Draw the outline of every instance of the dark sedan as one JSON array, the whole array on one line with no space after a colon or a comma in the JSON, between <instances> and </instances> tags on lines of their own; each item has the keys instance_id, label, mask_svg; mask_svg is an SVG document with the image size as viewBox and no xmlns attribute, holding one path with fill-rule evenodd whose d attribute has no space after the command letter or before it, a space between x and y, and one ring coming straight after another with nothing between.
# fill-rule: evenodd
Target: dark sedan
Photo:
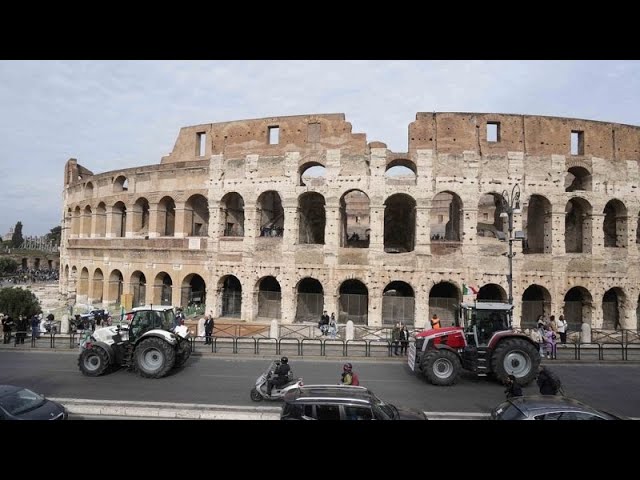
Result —
<instances>
[{"instance_id":1,"label":"dark sedan","mask_svg":"<svg viewBox=\"0 0 640 480\"><path fill-rule=\"evenodd\" d=\"M495 420L626 420L627 418L594 408L574 399L556 395L538 395L534 396L515 397L500 404L491 413L491 418Z\"/></svg>"},{"instance_id":2,"label":"dark sedan","mask_svg":"<svg viewBox=\"0 0 640 480\"><path fill-rule=\"evenodd\" d=\"M69 417L65 406L47 399L45 397L25 388L11 385L0 385L0 420L65 420Z\"/></svg>"}]
</instances>

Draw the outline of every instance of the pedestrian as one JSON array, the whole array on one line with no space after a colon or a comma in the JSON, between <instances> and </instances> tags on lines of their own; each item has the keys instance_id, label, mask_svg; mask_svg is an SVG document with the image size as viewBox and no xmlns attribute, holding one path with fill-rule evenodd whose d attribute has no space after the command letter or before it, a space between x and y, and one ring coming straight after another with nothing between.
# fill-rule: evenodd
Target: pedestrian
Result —
<instances>
[{"instance_id":1,"label":"pedestrian","mask_svg":"<svg viewBox=\"0 0 640 480\"><path fill-rule=\"evenodd\" d=\"M406 326L407 325L401 324L401 328L399 337L400 345L400 354L402 355L406 355L407 353L409 341L409 332Z\"/></svg>"},{"instance_id":2,"label":"pedestrian","mask_svg":"<svg viewBox=\"0 0 640 480\"><path fill-rule=\"evenodd\" d=\"M399 355L398 348L399 350L400 338L400 324L398 321L393 328L391 332L391 345L393 348L393 352L395 356Z\"/></svg>"},{"instance_id":3,"label":"pedestrian","mask_svg":"<svg viewBox=\"0 0 640 480\"><path fill-rule=\"evenodd\" d=\"M562 344L566 344L566 336L568 324L565 320L563 315L560 315L558 320L557 323L557 329Z\"/></svg>"},{"instance_id":4,"label":"pedestrian","mask_svg":"<svg viewBox=\"0 0 640 480\"><path fill-rule=\"evenodd\" d=\"M546 359L556 359L556 336L551 327L547 325L544 328L544 332L543 339L545 344L546 350Z\"/></svg>"},{"instance_id":5,"label":"pedestrian","mask_svg":"<svg viewBox=\"0 0 640 480\"><path fill-rule=\"evenodd\" d=\"M337 334L337 326L334 313L332 313L331 316L328 327L328 331L330 338L335 339Z\"/></svg>"},{"instance_id":6,"label":"pedestrian","mask_svg":"<svg viewBox=\"0 0 640 480\"><path fill-rule=\"evenodd\" d=\"M355 386L359 386L359 378L357 374L353 370L352 363L347 363L343 365L343 372L341 375L341 384Z\"/></svg>"},{"instance_id":7,"label":"pedestrian","mask_svg":"<svg viewBox=\"0 0 640 480\"><path fill-rule=\"evenodd\" d=\"M560 381L556 374L549 369L542 365L540 365L538 375L536 381L539 387L541 395L556 395L561 392L562 386Z\"/></svg>"},{"instance_id":8,"label":"pedestrian","mask_svg":"<svg viewBox=\"0 0 640 480\"><path fill-rule=\"evenodd\" d=\"M205 330L205 345L213 344L212 343L212 334L214 326L214 321L211 315L207 315L205 318L204 326Z\"/></svg>"},{"instance_id":9,"label":"pedestrian","mask_svg":"<svg viewBox=\"0 0 640 480\"><path fill-rule=\"evenodd\" d=\"M507 376L505 382L506 388L505 390L506 398L509 399L516 397L520 397L523 396L522 388L518 383L514 375L511 374Z\"/></svg>"},{"instance_id":10,"label":"pedestrian","mask_svg":"<svg viewBox=\"0 0 640 480\"><path fill-rule=\"evenodd\" d=\"M440 329L441 327L441 323L439 318L437 314L433 314L433 315L430 321L431 323L431 328L434 329Z\"/></svg>"},{"instance_id":11,"label":"pedestrian","mask_svg":"<svg viewBox=\"0 0 640 480\"><path fill-rule=\"evenodd\" d=\"M34 314L31 320L31 327L32 339L39 339L40 335L39 334L39 328L40 320L37 315Z\"/></svg>"}]
</instances>

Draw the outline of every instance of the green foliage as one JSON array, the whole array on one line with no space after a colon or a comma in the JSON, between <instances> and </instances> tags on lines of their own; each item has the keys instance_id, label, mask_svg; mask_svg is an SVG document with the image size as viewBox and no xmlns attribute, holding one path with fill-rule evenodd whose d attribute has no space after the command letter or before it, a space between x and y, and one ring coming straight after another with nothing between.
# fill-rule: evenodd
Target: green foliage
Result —
<instances>
[{"instance_id":1,"label":"green foliage","mask_svg":"<svg viewBox=\"0 0 640 480\"><path fill-rule=\"evenodd\" d=\"M61 241L61 230L62 230L61 226L57 226L53 228L49 231L51 232L46 235L47 240L52 241L56 244L59 245Z\"/></svg>"},{"instance_id":2,"label":"green foliage","mask_svg":"<svg viewBox=\"0 0 640 480\"><path fill-rule=\"evenodd\" d=\"M11 246L14 248L18 248L22 245L24 241L22 233L22 222L18 221L15 226L11 242Z\"/></svg>"},{"instance_id":3,"label":"green foliage","mask_svg":"<svg viewBox=\"0 0 640 480\"><path fill-rule=\"evenodd\" d=\"M16 319L21 315L29 317L42 312L39 301L35 295L29 290L21 288L13 288L8 288L0 289L0 311L6 315L9 315Z\"/></svg>"},{"instance_id":4,"label":"green foliage","mask_svg":"<svg viewBox=\"0 0 640 480\"><path fill-rule=\"evenodd\" d=\"M0 275L13 273L18 269L18 263L14 259L7 257L0 257Z\"/></svg>"}]
</instances>

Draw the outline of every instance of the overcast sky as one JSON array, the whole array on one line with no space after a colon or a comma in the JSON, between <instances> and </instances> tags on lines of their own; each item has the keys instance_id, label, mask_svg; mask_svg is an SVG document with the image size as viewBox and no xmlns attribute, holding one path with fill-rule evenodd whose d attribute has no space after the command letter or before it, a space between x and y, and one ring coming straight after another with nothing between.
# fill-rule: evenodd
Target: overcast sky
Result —
<instances>
[{"instance_id":1,"label":"overcast sky","mask_svg":"<svg viewBox=\"0 0 640 480\"><path fill-rule=\"evenodd\" d=\"M375 61L0 61L0 235L22 220L24 235L41 235L60 223L64 164L71 156L95 173L156 163L171 151L181 126L252 118L319 113L344 113L353 126L353 133L367 133L367 141L383 141L394 151L407 151L408 126L418 112L488 112L562 116L640 125L640 61Z\"/></svg>"}]
</instances>

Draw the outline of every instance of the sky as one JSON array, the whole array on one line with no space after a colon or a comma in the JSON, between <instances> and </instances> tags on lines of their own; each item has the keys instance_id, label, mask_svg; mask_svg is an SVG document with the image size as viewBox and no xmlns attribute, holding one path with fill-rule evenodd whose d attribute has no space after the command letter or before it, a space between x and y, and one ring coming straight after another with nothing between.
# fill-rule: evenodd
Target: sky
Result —
<instances>
[{"instance_id":1,"label":"sky","mask_svg":"<svg viewBox=\"0 0 640 480\"><path fill-rule=\"evenodd\" d=\"M419 112L463 112L508 113L570 117L635 125L640 125L640 61L499 61L495 60L417 61L401 60L221 61L0 61L0 235L21 220L24 235L44 235L61 222L64 163L71 157L94 173L160 163L161 157L171 152L181 126L255 118L320 113L344 113L356 133L367 133L367 141L384 141L392 151L401 152L408 150L408 126Z\"/></svg>"}]
</instances>

